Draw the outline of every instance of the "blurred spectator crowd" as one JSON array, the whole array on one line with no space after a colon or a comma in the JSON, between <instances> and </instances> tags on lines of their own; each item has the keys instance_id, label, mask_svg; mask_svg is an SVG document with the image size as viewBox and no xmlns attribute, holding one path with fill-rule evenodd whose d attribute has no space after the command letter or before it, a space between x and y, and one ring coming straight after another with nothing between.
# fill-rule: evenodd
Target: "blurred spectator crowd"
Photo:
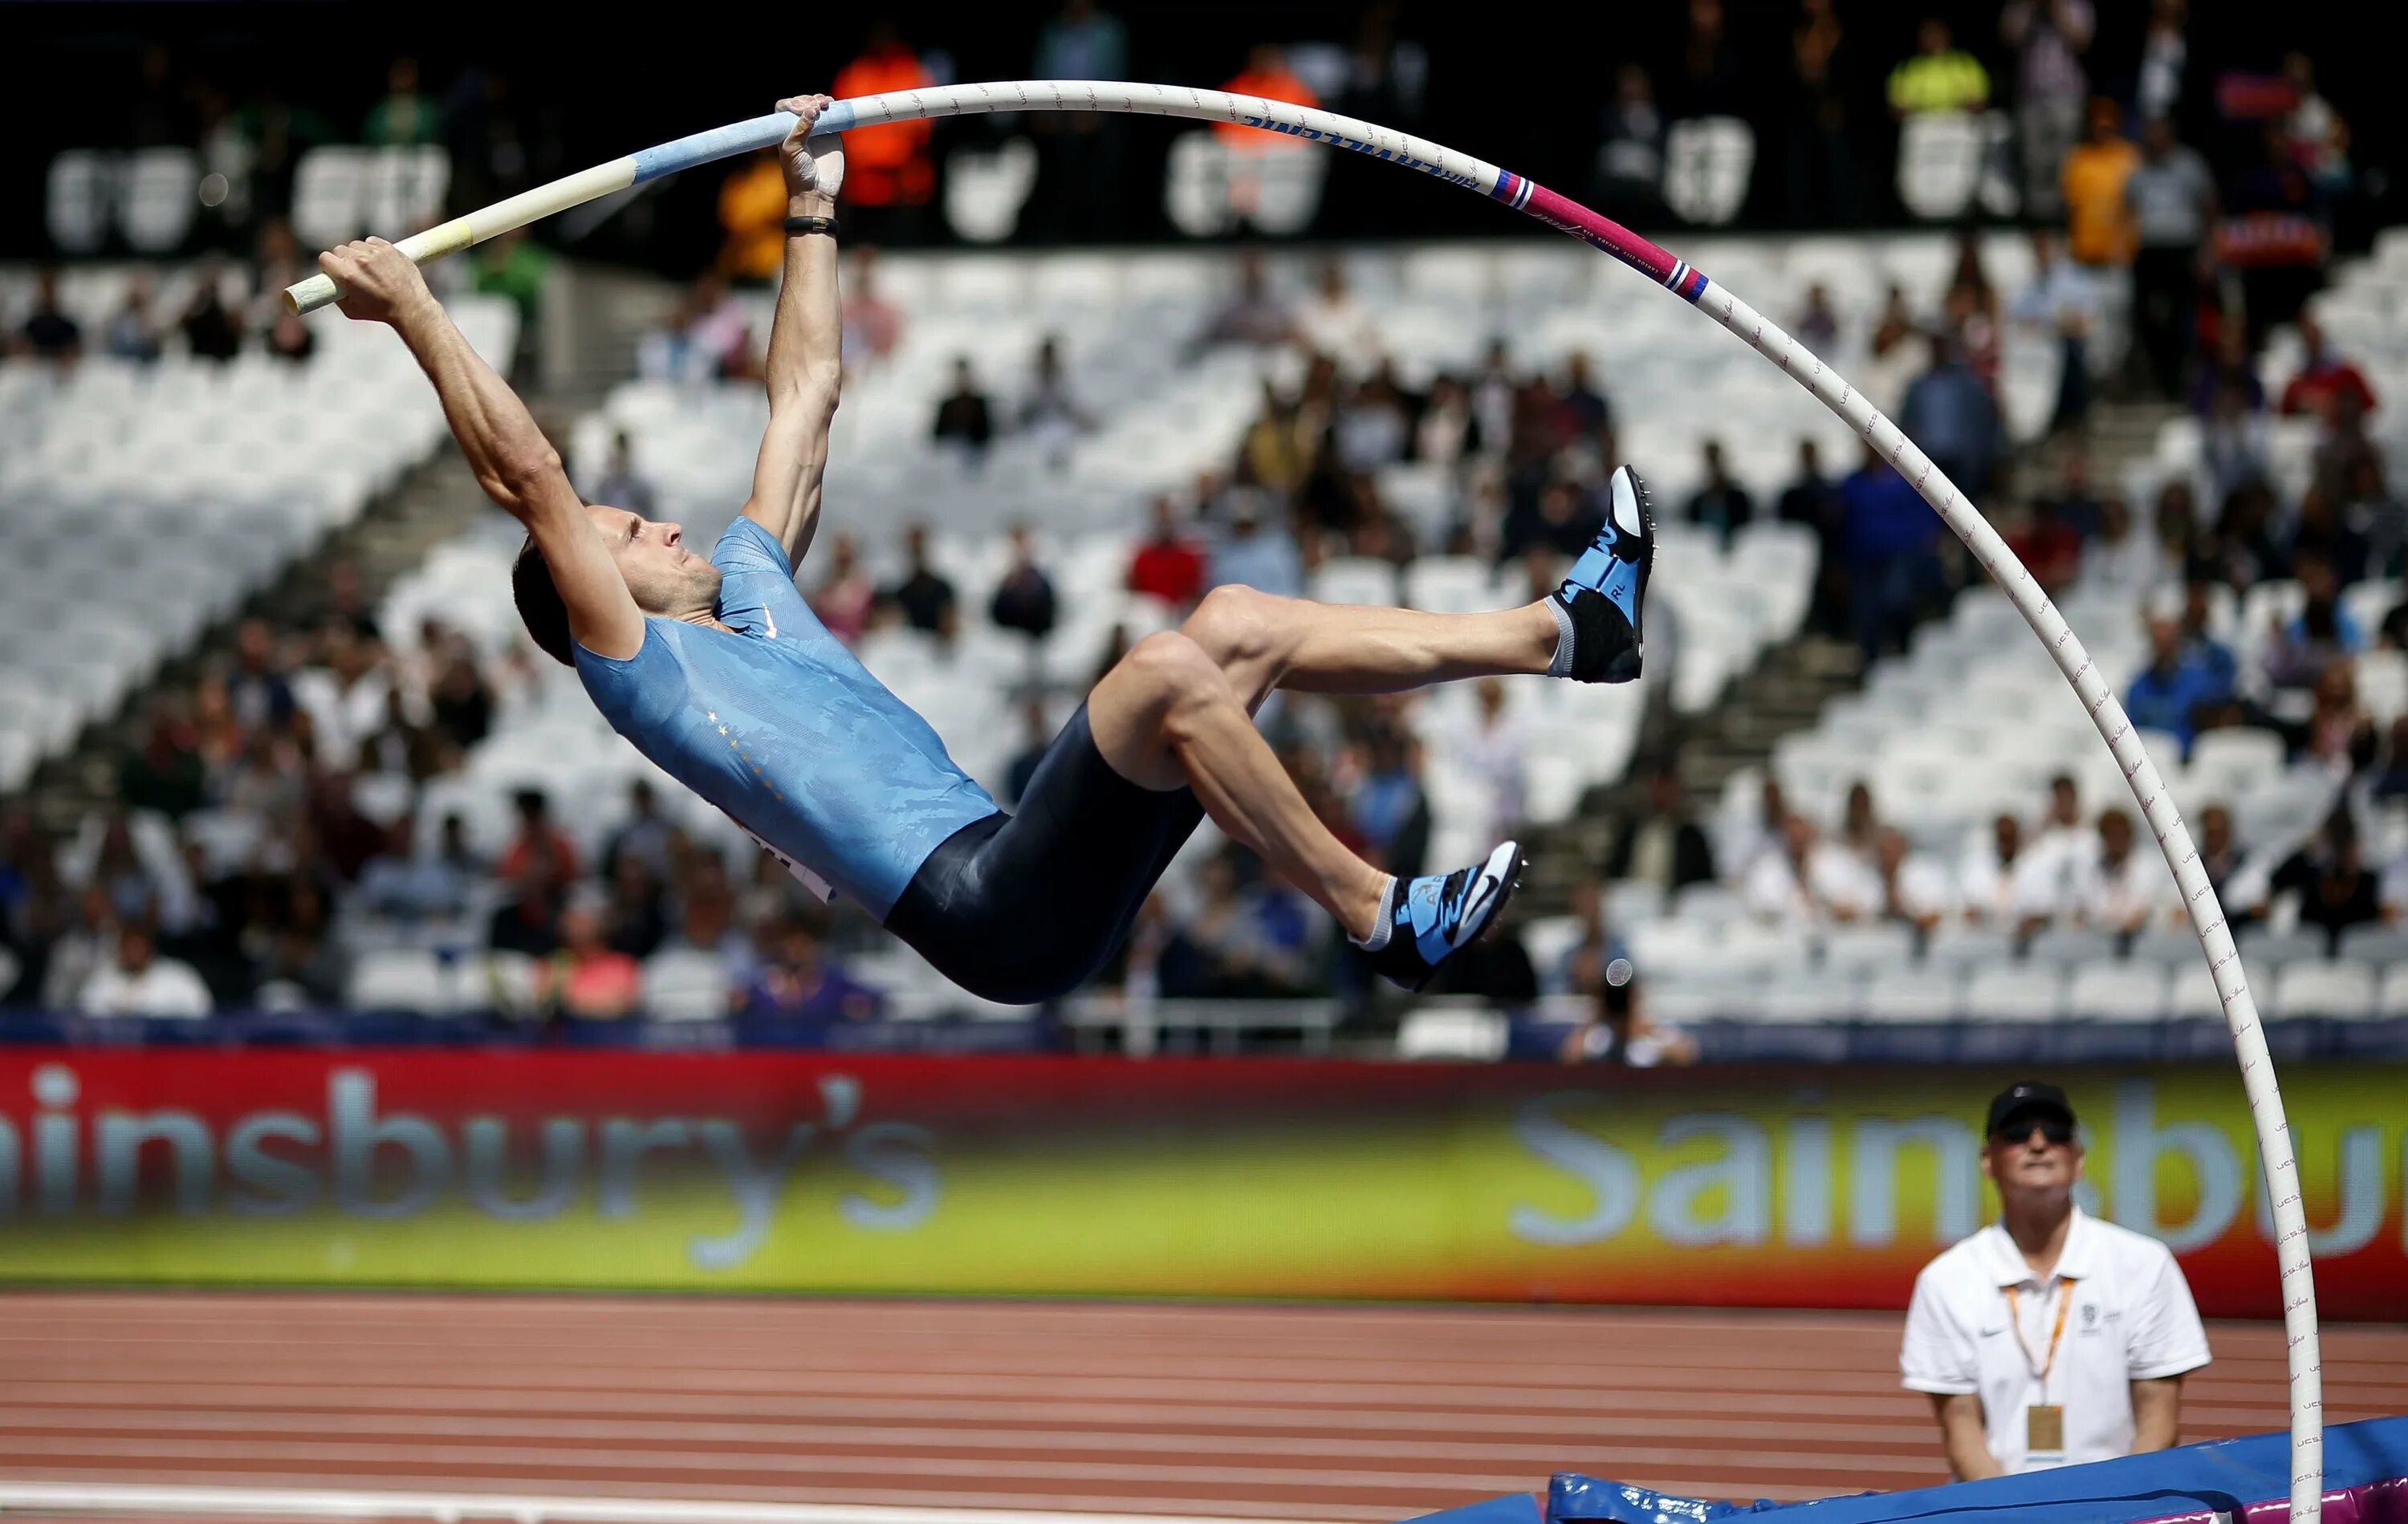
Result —
<instances>
[{"instance_id":1,"label":"blurred spectator crowd","mask_svg":"<svg viewBox=\"0 0 2408 1524\"><path fill-rule=\"evenodd\" d=\"M2316 260L2339 221L2363 220L2368 203L2347 111L2326 98L2308 56L2216 56L2180 0L2102 15L2093 0L2017 0L1930 14L1794 0L1735 18L1727 0L1685 0L1663 45L1644 40L1613 67L1591 124L1547 135L1528 162L1548 182L1584 188L1610 214L1644 224L1672 212L1692 222L1847 228L1932 215L1903 184L1899 166L1933 150L1926 118L1964 119L1977 195L1962 210L2101 228L2123 170L2096 149L2100 106L2112 107L2119 157L2130 158L2155 121L2206 156L2223 202L2217 235L2257 261ZM326 144L440 150L451 165L440 210L457 214L563 172L568 102L546 82L475 63L437 80L412 56L393 59L366 110L297 101L273 71L238 95L208 63L153 42L129 59L121 139L108 149L190 148L199 155L201 213L192 246L243 250L292 207L303 156ZM838 97L939 87L963 77L1164 80L1314 106L1412 133L1426 128L1434 93L1510 89L1511 75L1479 76L1474 60L1431 55L1429 19L1389 0L1297 16L1291 36L1198 39L1157 15L1119 16L1096 0L1068 0L1024 28L954 38L934 20L871 13L840 46L858 48L824 83ZM1111 116L1039 113L1023 120L893 123L849 134L848 216L857 235L907 245L944 234L1035 243L1118 238L1162 229L1147 200L1183 172L1178 157L1141 182L1129 123ZM759 159L719 185L720 273L738 279L774 273L782 201L773 163ZM1397 233L1399 212L1369 175L1338 174L1315 184L1306 219L1337 236ZM1300 145L1226 123L1212 131L1233 215L1265 223L1248 163ZM1004 200L999 219L978 210L993 191ZM1196 229L1171 206L1168 225Z\"/></svg>"},{"instance_id":2,"label":"blurred spectator crowd","mask_svg":"<svg viewBox=\"0 0 2408 1524\"><path fill-rule=\"evenodd\" d=\"M693 840L667 820L649 785L635 787L592 852L580 851L542 790L521 791L511 835L498 854L480 851L456 813L427 819L416 808L423 785L455 771L530 676L524 648L487 662L461 634L429 621L398 647L389 643L339 566L324 618L294 629L246 620L233 659L155 698L144 736L121 761L118 809L88 818L68 839L53 839L21 807L0 815L0 1003L98 1016L201 1017L217 1008L282 1010L341 1007L358 953L410 936L462 955L487 948L532 959L532 984L483 1002L489 1008L608 1018L635 1011L640 961L667 949L721 957L743 1005L800 1021L874 1015L875 997L820 962L791 878Z\"/></svg>"},{"instance_id":3,"label":"blurred spectator crowd","mask_svg":"<svg viewBox=\"0 0 2408 1524\"><path fill-rule=\"evenodd\" d=\"M47 265L37 271L29 301L0 338L0 352L65 367L90 355L146 367L170 353L222 365L249 351L299 365L316 353L317 338L307 321L285 309L282 288L314 272L314 264L305 263L290 224L280 219L269 221L260 235L257 258L237 266L215 257L202 259L178 282L182 295L172 310L162 307L158 282L149 271L136 270L126 282L120 305L91 333L63 297L60 268Z\"/></svg>"},{"instance_id":4,"label":"blurred spectator crowd","mask_svg":"<svg viewBox=\"0 0 2408 1524\"><path fill-rule=\"evenodd\" d=\"M2046 933L2096 934L2103 950L2122 950L2142 935L2192 936L2187 909L2135 813L2122 802L2086 805L2074 777L2061 774L2030 813L2003 812L1959 855L1925 849L1881 816L1868 784L1852 786L1841 819L1827 831L1807 812L1790 807L1777 780L1764 783L1760 811L1726 839L1720 875L1710 861L1651 879L1677 890L1720 887L1738 912L1761 925L1814 933L1837 927L1895 925L1913 933L1912 946L1965 933L1993 933L2020 947ZM2236 931L2281 920L2283 930L2313 929L2321 953L2338 951L2342 934L2354 927L2397 922L2408 910L2408 854L2386 863L2373 861L2356 810L2344 800L2296 847L2253 854L2241 846L2230 807L2209 802L2191 823L2202 863Z\"/></svg>"}]
</instances>

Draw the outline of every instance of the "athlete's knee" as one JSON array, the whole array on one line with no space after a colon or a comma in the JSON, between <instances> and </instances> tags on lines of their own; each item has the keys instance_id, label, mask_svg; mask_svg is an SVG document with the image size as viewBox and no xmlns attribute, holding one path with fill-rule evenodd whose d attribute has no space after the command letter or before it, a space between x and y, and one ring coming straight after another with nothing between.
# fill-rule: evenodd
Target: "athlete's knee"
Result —
<instances>
[{"instance_id":1,"label":"athlete's knee","mask_svg":"<svg viewBox=\"0 0 2408 1524\"><path fill-rule=\"evenodd\" d=\"M1211 696L1214 690L1226 689L1217 663L1195 639L1181 632L1162 632L1143 637L1133 645L1119 663L1122 671L1141 687L1153 702L1167 708Z\"/></svg>"},{"instance_id":2,"label":"athlete's knee","mask_svg":"<svg viewBox=\"0 0 2408 1524\"><path fill-rule=\"evenodd\" d=\"M1131 648L1122 663L1140 689L1160 738L1174 745L1182 737L1195 734L1217 706L1236 701L1220 665L1196 641L1182 634L1167 632L1145 637Z\"/></svg>"},{"instance_id":3,"label":"athlete's knee","mask_svg":"<svg viewBox=\"0 0 2408 1524\"><path fill-rule=\"evenodd\" d=\"M1294 601L1238 584L1225 584L1210 591L1182 626L1182 632L1223 666L1280 661L1287 634L1294 622L1290 613Z\"/></svg>"}]
</instances>

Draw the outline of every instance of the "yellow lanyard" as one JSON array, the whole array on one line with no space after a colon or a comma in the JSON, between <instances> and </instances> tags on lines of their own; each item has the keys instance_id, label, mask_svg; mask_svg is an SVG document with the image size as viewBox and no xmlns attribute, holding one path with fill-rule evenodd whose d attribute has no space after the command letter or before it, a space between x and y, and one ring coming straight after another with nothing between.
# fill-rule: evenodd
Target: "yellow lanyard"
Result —
<instances>
[{"instance_id":1,"label":"yellow lanyard","mask_svg":"<svg viewBox=\"0 0 2408 1524\"><path fill-rule=\"evenodd\" d=\"M2053 1366L2069 1314L2073 1286L2072 1278L2061 1280L2056 1320L2050 1336L2044 1363L2034 1360L2022 1331L2015 1287L2008 1286L2003 1289L2010 1310L2011 1326L2019 1348L2042 1388L2044 1400L2047 1380Z\"/></svg>"}]
</instances>

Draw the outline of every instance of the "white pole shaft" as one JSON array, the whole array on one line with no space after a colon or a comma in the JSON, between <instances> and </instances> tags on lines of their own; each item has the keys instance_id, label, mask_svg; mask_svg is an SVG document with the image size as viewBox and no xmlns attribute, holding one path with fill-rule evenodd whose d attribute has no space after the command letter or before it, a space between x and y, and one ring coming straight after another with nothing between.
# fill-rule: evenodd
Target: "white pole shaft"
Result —
<instances>
[{"instance_id":1,"label":"white pole shaft","mask_svg":"<svg viewBox=\"0 0 2408 1524\"><path fill-rule=\"evenodd\" d=\"M635 182L635 159L631 156L580 171L401 239L395 247L415 263L422 264L466 249L504 233L624 189ZM336 301L339 293L333 279L322 272L285 289L287 308L298 314L308 313Z\"/></svg>"},{"instance_id":2,"label":"white pole shaft","mask_svg":"<svg viewBox=\"0 0 2408 1524\"><path fill-rule=\"evenodd\" d=\"M2296 1159L2262 1025L2245 978L2233 934L2173 800L2109 683L2046 593L1991 525L1899 429L1803 347L1717 284L1697 305L1846 420L1927 498L1969 547L2034 631L2086 708L2117 762L2173 874L2214 979L2235 1048L2271 1192L2288 1352L2291 1435L2291 1519L2320 1519L2323 1478L2320 1354L2310 1254Z\"/></svg>"},{"instance_id":3,"label":"white pole shaft","mask_svg":"<svg viewBox=\"0 0 2408 1524\"><path fill-rule=\"evenodd\" d=\"M1434 142L1314 108L1187 87L1082 81L1009 81L897 93L838 102L821 121L828 132L907 120L1037 110L1106 111L1185 118L1261 127L1379 157L1508 203L1621 259L1691 301L1844 419L1907 478L1969 547L2033 629L2086 709L2120 767L2178 883L2220 997L2250 1107L2276 1231L2275 1247L2288 1345L2291 1427L2290 1518L2302 1524L2320 1518L2323 1470L2320 1356L2310 1254L2296 1159L2261 1023L2228 923L2174 803L2105 678L2045 593L1981 514L1911 440L1840 376L1727 291L1641 236L1526 179ZM403 242L403 250L422 262L633 183L773 144L791 129L792 117L773 113L674 141L537 189ZM332 283L320 277L287 290L296 312L334 299Z\"/></svg>"}]
</instances>

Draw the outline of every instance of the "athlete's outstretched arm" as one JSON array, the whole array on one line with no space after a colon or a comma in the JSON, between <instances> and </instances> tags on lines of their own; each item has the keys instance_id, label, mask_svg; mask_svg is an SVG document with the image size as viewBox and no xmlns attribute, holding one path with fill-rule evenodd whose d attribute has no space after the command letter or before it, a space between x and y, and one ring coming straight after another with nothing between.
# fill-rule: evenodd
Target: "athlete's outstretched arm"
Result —
<instances>
[{"instance_id":1,"label":"athlete's outstretched arm","mask_svg":"<svg viewBox=\"0 0 2408 1524\"><path fill-rule=\"evenodd\" d=\"M636 655L644 638L643 618L552 446L517 395L465 339L428 289L417 266L384 239L368 239L322 253L320 265L345 292L337 304L348 318L389 323L401 336L436 387L456 440L487 494L525 524L548 563L566 608L573 638L595 653L622 660Z\"/></svg>"},{"instance_id":2,"label":"athlete's outstretched arm","mask_svg":"<svg viewBox=\"0 0 2408 1524\"><path fill-rule=\"evenodd\" d=\"M770 415L745 512L782 543L791 563L799 562L816 530L832 420L839 392L841 335L837 239L827 234L790 233L786 240L782 277L765 368ZM801 118L780 150L788 191L790 217L832 218L843 172L843 152L836 136L810 137L811 127L832 98L813 94L782 100L778 107Z\"/></svg>"}]
</instances>

